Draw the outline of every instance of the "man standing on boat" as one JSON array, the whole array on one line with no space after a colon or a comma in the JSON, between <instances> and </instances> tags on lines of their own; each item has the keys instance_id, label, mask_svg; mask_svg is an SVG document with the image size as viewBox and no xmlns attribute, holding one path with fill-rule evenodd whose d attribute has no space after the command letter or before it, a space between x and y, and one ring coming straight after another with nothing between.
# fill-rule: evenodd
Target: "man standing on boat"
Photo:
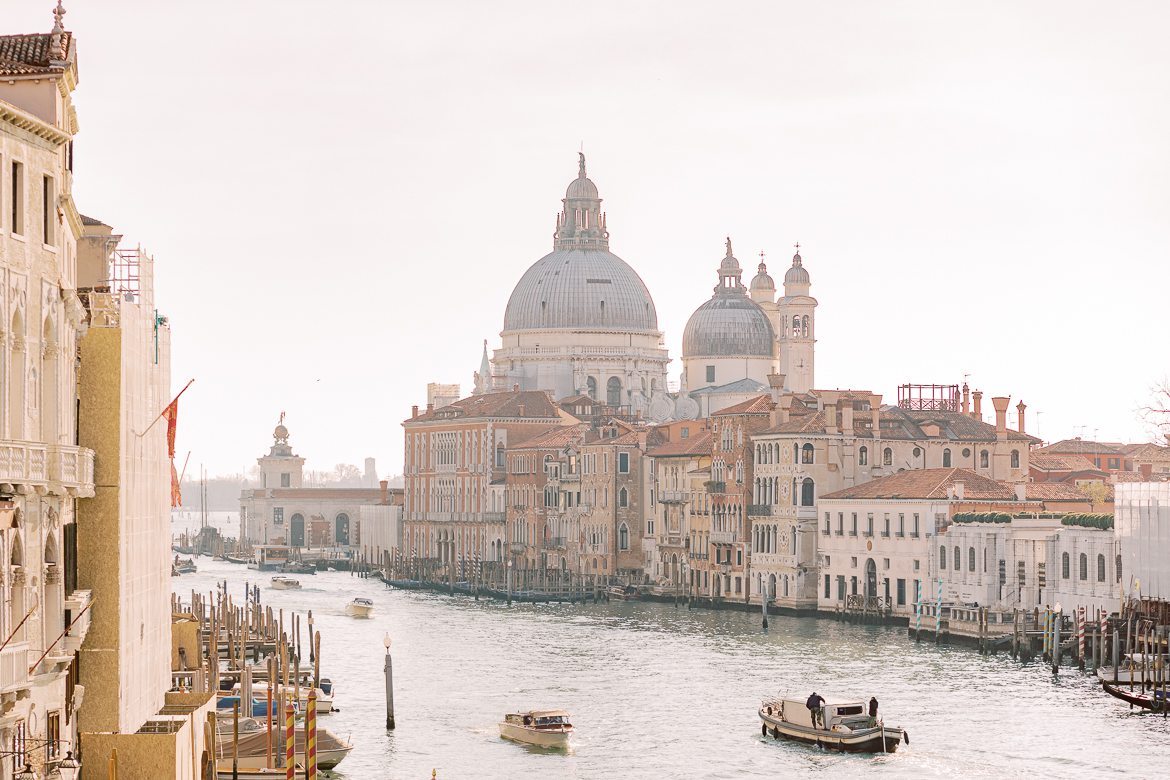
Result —
<instances>
[{"instance_id":1,"label":"man standing on boat","mask_svg":"<svg viewBox=\"0 0 1170 780\"><path fill-rule=\"evenodd\" d=\"M878 701L875 697L871 697L869 704L869 716L876 719L878 710Z\"/></svg>"},{"instance_id":2,"label":"man standing on boat","mask_svg":"<svg viewBox=\"0 0 1170 780\"><path fill-rule=\"evenodd\" d=\"M813 727L817 728L819 723L819 727L823 727L823 711L824 699L815 692L813 692L806 702L806 706L810 711Z\"/></svg>"}]
</instances>

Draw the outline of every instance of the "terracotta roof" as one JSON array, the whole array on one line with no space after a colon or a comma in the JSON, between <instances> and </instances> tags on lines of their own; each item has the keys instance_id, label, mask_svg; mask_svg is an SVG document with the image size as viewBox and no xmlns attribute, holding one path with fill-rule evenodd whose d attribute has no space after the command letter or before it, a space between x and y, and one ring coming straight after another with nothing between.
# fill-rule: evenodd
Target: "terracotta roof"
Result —
<instances>
[{"instance_id":1,"label":"terracotta roof","mask_svg":"<svg viewBox=\"0 0 1170 780\"><path fill-rule=\"evenodd\" d=\"M710 415L714 417L741 414L764 414L768 413L772 410L773 406L770 395L760 395L723 409Z\"/></svg>"},{"instance_id":2,"label":"terracotta roof","mask_svg":"<svg viewBox=\"0 0 1170 780\"><path fill-rule=\"evenodd\" d=\"M420 414L416 417L405 420L404 423L456 421L462 419L485 418L540 419L560 419L559 409L544 391L507 391L470 396L438 409Z\"/></svg>"},{"instance_id":3,"label":"terracotta roof","mask_svg":"<svg viewBox=\"0 0 1170 780\"><path fill-rule=\"evenodd\" d=\"M1025 484L1026 498L1030 500L1055 501L1091 501L1090 497L1073 484L1065 482L1036 482Z\"/></svg>"},{"instance_id":4,"label":"terracotta roof","mask_svg":"<svg viewBox=\"0 0 1170 780\"><path fill-rule=\"evenodd\" d=\"M949 489L957 482L964 483L964 501L1001 500L1017 501L1015 489L1013 485L988 478L967 469L952 468L948 469L918 469L905 471L823 495L821 499L885 499L892 498L915 499L947 499Z\"/></svg>"},{"instance_id":5,"label":"terracotta roof","mask_svg":"<svg viewBox=\"0 0 1170 780\"><path fill-rule=\"evenodd\" d=\"M537 433L514 446L509 446L508 450L519 449L558 449L580 440L584 430L584 426L578 425L557 425Z\"/></svg>"},{"instance_id":6,"label":"terracotta roof","mask_svg":"<svg viewBox=\"0 0 1170 780\"><path fill-rule=\"evenodd\" d=\"M654 457L671 457L710 454L712 443L712 434L708 431L701 431L696 435L683 439L665 442L649 449L647 454Z\"/></svg>"},{"instance_id":7,"label":"terracotta roof","mask_svg":"<svg viewBox=\"0 0 1170 780\"><path fill-rule=\"evenodd\" d=\"M1038 450L1040 453L1059 454L1087 455L1094 454L1107 454L1124 455L1118 444L1098 442L1080 439L1070 439L1056 442Z\"/></svg>"},{"instance_id":8,"label":"terracotta roof","mask_svg":"<svg viewBox=\"0 0 1170 780\"><path fill-rule=\"evenodd\" d=\"M1131 482L1143 482L1148 481L1140 472L1134 471L1119 471L1109 473L1109 480L1114 483Z\"/></svg>"},{"instance_id":9,"label":"terracotta roof","mask_svg":"<svg viewBox=\"0 0 1170 780\"><path fill-rule=\"evenodd\" d=\"M53 67L50 62L50 53L51 35L47 33L39 34L7 35L0 36L0 75L9 76L35 75L56 72L60 72L60 68ZM66 52L70 52L72 41L72 33L67 31L63 33L63 44Z\"/></svg>"},{"instance_id":10,"label":"terracotta roof","mask_svg":"<svg viewBox=\"0 0 1170 780\"><path fill-rule=\"evenodd\" d=\"M1093 470L1091 461L1084 457L1055 454L1043 454L1043 450L1038 450L1029 457L1029 466L1040 471L1071 471L1082 472L1088 470Z\"/></svg>"},{"instance_id":11,"label":"terracotta roof","mask_svg":"<svg viewBox=\"0 0 1170 780\"><path fill-rule=\"evenodd\" d=\"M998 439L995 426L959 412L927 411L908 410L895 406L885 405L879 411L880 438L896 440L946 440L960 442L992 442ZM797 414L795 410L789 421L770 427L766 433L826 435L828 426L827 412L822 410L807 414ZM854 411L854 435L861 438L873 438L872 411ZM1009 440L1039 444L1040 439L1009 429L1006 436ZM926 427L938 426L938 435L928 433ZM838 426L843 422L843 415L838 404Z\"/></svg>"}]
</instances>

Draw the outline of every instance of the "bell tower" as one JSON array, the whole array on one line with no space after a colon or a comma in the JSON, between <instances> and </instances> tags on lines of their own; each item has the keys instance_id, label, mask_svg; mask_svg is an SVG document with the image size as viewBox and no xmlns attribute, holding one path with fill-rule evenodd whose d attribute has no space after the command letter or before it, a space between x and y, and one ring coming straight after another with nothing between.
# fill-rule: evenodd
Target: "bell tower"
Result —
<instances>
[{"instance_id":1,"label":"bell tower","mask_svg":"<svg viewBox=\"0 0 1170 780\"><path fill-rule=\"evenodd\" d=\"M274 442L268 454L257 459L261 472L261 488L302 488L304 458L294 454L289 442L289 431L283 424L285 413L281 412L279 421L273 433Z\"/></svg>"},{"instance_id":2,"label":"bell tower","mask_svg":"<svg viewBox=\"0 0 1170 780\"><path fill-rule=\"evenodd\" d=\"M791 266L784 276L784 295L778 300L780 373L787 376L787 390L798 393L806 393L814 387L815 313L817 302L810 294L811 283L808 271L804 268L798 242Z\"/></svg>"}]
</instances>

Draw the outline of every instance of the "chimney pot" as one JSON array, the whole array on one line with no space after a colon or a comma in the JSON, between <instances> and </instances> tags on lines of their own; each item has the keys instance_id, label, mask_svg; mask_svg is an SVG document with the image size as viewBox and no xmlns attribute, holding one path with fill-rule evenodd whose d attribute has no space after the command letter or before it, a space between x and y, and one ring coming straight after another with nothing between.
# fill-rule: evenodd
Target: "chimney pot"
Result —
<instances>
[{"instance_id":1,"label":"chimney pot","mask_svg":"<svg viewBox=\"0 0 1170 780\"><path fill-rule=\"evenodd\" d=\"M426 409L427 413L429 413L433 412L434 408L434 406L433 401L432 403L428 403Z\"/></svg>"},{"instance_id":2,"label":"chimney pot","mask_svg":"<svg viewBox=\"0 0 1170 780\"><path fill-rule=\"evenodd\" d=\"M1018 420L1018 429L1020 433L1025 433L1025 411L1027 407L1022 400L1017 404Z\"/></svg>"},{"instance_id":3,"label":"chimney pot","mask_svg":"<svg viewBox=\"0 0 1170 780\"><path fill-rule=\"evenodd\" d=\"M972 415L974 418L982 420L981 409L981 405L983 393L977 390L972 392L973 404L973 408Z\"/></svg>"},{"instance_id":4,"label":"chimney pot","mask_svg":"<svg viewBox=\"0 0 1170 780\"><path fill-rule=\"evenodd\" d=\"M1015 484L1015 491L1017 500L1022 502L1027 500L1026 495L1026 484L1022 482Z\"/></svg>"},{"instance_id":5,"label":"chimney pot","mask_svg":"<svg viewBox=\"0 0 1170 780\"><path fill-rule=\"evenodd\" d=\"M999 439L1007 439L1006 416L1008 407L1010 403L1010 397L992 397L992 401L995 412L997 437Z\"/></svg>"},{"instance_id":6,"label":"chimney pot","mask_svg":"<svg viewBox=\"0 0 1170 780\"><path fill-rule=\"evenodd\" d=\"M412 405L412 411L411 415L412 419L418 417L419 408L418 405Z\"/></svg>"},{"instance_id":7,"label":"chimney pot","mask_svg":"<svg viewBox=\"0 0 1170 780\"><path fill-rule=\"evenodd\" d=\"M970 413L970 393L968 384L965 381L962 387L962 413L966 415Z\"/></svg>"},{"instance_id":8,"label":"chimney pot","mask_svg":"<svg viewBox=\"0 0 1170 780\"><path fill-rule=\"evenodd\" d=\"M380 480L379 484L381 495L381 503L385 505L389 503L388 498L388 480Z\"/></svg>"},{"instance_id":9,"label":"chimney pot","mask_svg":"<svg viewBox=\"0 0 1170 780\"><path fill-rule=\"evenodd\" d=\"M965 483L962 481L957 481L953 483L955 499L962 502L965 498Z\"/></svg>"}]
</instances>

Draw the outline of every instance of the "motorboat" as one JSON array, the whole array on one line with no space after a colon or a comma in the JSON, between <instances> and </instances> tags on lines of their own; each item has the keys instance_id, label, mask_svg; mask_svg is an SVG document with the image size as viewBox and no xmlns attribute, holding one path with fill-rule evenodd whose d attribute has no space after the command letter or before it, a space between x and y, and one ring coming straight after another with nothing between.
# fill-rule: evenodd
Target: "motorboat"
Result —
<instances>
[{"instance_id":1,"label":"motorboat","mask_svg":"<svg viewBox=\"0 0 1170 780\"><path fill-rule=\"evenodd\" d=\"M181 559L177 554L173 560L172 571L180 575L185 574L194 573L198 570L193 558Z\"/></svg>"},{"instance_id":2,"label":"motorboat","mask_svg":"<svg viewBox=\"0 0 1170 780\"><path fill-rule=\"evenodd\" d=\"M885 727L883 721L869 715L864 701L846 699L826 700L819 711L819 723L813 724L813 713L804 700L779 697L763 700L759 710L762 735L814 744L827 749L847 752L892 753L904 739L909 744L908 734L901 727Z\"/></svg>"},{"instance_id":3,"label":"motorboat","mask_svg":"<svg viewBox=\"0 0 1170 780\"><path fill-rule=\"evenodd\" d=\"M506 714L504 720L499 723L500 737L541 747L558 748L566 747L574 728L571 723L569 713L562 710L512 712Z\"/></svg>"},{"instance_id":4,"label":"motorboat","mask_svg":"<svg viewBox=\"0 0 1170 780\"><path fill-rule=\"evenodd\" d=\"M301 561L289 561L280 568L281 573L289 574L314 575L318 572L313 564Z\"/></svg>"},{"instance_id":5,"label":"motorboat","mask_svg":"<svg viewBox=\"0 0 1170 780\"><path fill-rule=\"evenodd\" d=\"M265 724L254 718L240 717L239 724L238 766L242 769L261 769L266 766L269 734ZM336 736L327 729L318 726L316 733L317 763L319 769L332 770L352 751L352 743ZM230 771L233 753L232 741L234 724L232 718L219 718L217 722L217 768L222 771L225 761ZM305 764L305 729L302 721L295 732L295 763ZM278 751L277 745L284 745L277 739L278 733L274 727L272 739L274 753Z\"/></svg>"},{"instance_id":6,"label":"motorboat","mask_svg":"<svg viewBox=\"0 0 1170 780\"><path fill-rule=\"evenodd\" d=\"M623 600L627 601L640 600L641 595L637 587L630 585L623 586L619 585L615 585L607 588L606 593L608 599L613 600Z\"/></svg>"},{"instance_id":7,"label":"motorboat","mask_svg":"<svg viewBox=\"0 0 1170 780\"><path fill-rule=\"evenodd\" d=\"M1132 690L1127 689L1120 685L1114 685L1108 682L1103 682L1103 689L1112 696L1135 706L1148 710L1160 712L1170 709L1170 702L1167 697L1167 690L1154 688L1147 691L1143 688Z\"/></svg>"},{"instance_id":8,"label":"motorboat","mask_svg":"<svg viewBox=\"0 0 1170 780\"><path fill-rule=\"evenodd\" d=\"M374 604L372 600L365 598L357 597L347 604L345 608L346 614L353 617L367 618L371 617L374 609Z\"/></svg>"},{"instance_id":9,"label":"motorboat","mask_svg":"<svg viewBox=\"0 0 1170 780\"><path fill-rule=\"evenodd\" d=\"M258 717L265 715L267 710L267 704L268 686L267 681L254 681L252 685L253 698L258 701L258 711L253 713ZM321 686L316 689L317 696L316 705L317 714L326 714L332 712L334 699L331 693L327 693ZM307 710L311 685L309 680L299 687L299 702L296 708L298 712ZM291 684L284 688L288 696L288 700L292 699L297 686ZM240 685L237 681L231 688L231 694L238 696L240 689Z\"/></svg>"},{"instance_id":10,"label":"motorboat","mask_svg":"<svg viewBox=\"0 0 1170 780\"><path fill-rule=\"evenodd\" d=\"M300 581L292 577L282 575L278 575L271 578L270 583L270 588L278 590L282 590L301 589L301 585Z\"/></svg>"}]
</instances>

